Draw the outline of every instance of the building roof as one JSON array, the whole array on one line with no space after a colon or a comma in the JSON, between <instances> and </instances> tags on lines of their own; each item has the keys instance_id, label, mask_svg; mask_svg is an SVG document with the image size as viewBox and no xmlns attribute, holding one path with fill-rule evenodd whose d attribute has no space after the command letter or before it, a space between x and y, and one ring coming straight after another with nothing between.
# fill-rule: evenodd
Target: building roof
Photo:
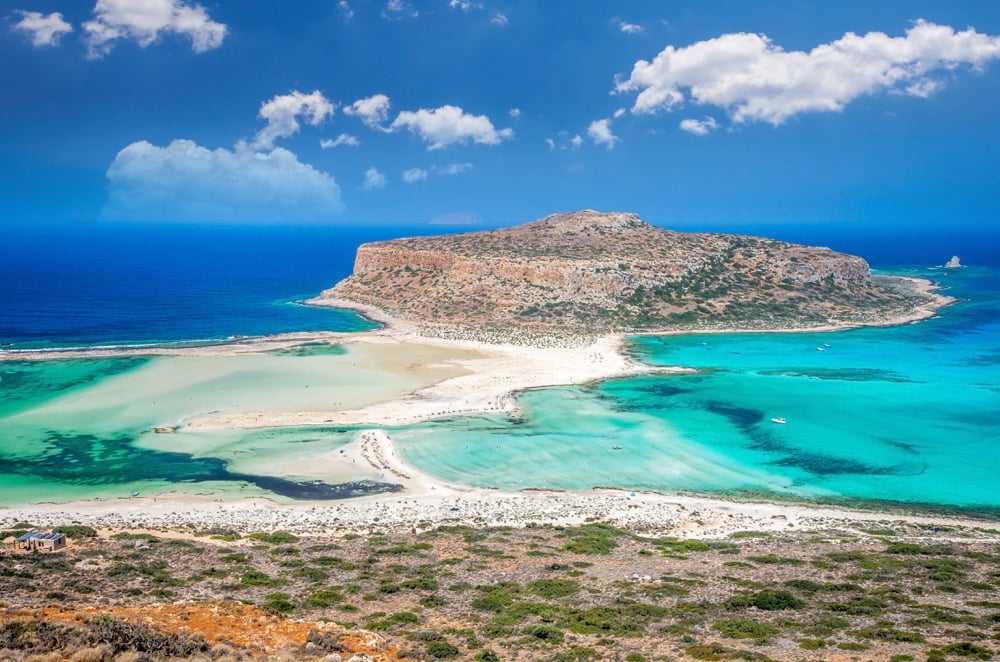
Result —
<instances>
[{"instance_id":1,"label":"building roof","mask_svg":"<svg viewBox=\"0 0 1000 662\"><path fill-rule=\"evenodd\" d=\"M16 540L16 542L26 542L33 539L51 541L57 541L66 537L64 533L31 531L19 536Z\"/></svg>"}]
</instances>

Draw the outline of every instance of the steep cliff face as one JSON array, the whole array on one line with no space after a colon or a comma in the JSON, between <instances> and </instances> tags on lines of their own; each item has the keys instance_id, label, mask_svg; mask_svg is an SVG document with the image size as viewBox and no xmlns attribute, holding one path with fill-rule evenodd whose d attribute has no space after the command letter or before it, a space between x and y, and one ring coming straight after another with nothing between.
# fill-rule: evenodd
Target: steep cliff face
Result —
<instances>
[{"instance_id":1,"label":"steep cliff face","mask_svg":"<svg viewBox=\"0 0 1000 662\"><path fill-rule=\"evenodd\" d=\"M726 328L761 327L793 324L800 326L849 321L881 305L902 305L899 294L873 283L868 264L862 259L830 250L741 235L681 233L650 226L633 214L586 211L552 215L528 224L493 231L401 239L362 245L358 250L353 274L322 295L372 305L417 323L568 328L596 331L686 328L693 325Z\"/></svg>"}]
</instances>

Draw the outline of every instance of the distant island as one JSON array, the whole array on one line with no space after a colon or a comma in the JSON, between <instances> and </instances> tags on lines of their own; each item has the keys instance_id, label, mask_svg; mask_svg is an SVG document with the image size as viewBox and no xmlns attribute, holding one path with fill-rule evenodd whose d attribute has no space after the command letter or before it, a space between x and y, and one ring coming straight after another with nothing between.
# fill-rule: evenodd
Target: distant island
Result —
<instances>
[{"instance_id":1,"label":"distant island","mask_svg":"<svg viewBox=\"0 0 1000 662\"><path fill-rule=\"evenodd\" d=\"M676 232L650 225L631 213L603 213L589 210L552 215L537 221L498 230L398 239L360 245L353 273L320 296L314 303L369 306L416 326L427 336L467 336L470 329L539 336L551 333L596 335L624 332L811 329L897 323L926 317L949 300L933 293L927 281L887 276L873 276L866 260L825 248L804 246L766 238L729 234Z\"/></svg>"}]
</instances>

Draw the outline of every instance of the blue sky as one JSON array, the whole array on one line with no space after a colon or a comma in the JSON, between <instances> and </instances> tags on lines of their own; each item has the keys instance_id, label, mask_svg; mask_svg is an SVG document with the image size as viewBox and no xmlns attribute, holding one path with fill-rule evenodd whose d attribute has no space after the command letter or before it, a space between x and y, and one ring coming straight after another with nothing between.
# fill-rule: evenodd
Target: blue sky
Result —
<instances>
[{"instance_id":1,"label":"blue sky","mask_svg":"<svg viewBox=\"0 0 1000 662\"><path fill-rule=\"evenodd\" d=\"M288 0L277 2L158 0L14 0L5 4L0 33L0 127L5 166L0 171L0 225L168 222L363 225L505 225L581 208L634 211L650 222L679 229L785 224L886 228L992 228L1000 210L1000 135L994 110L1000 107L1000 4L978 0L943 2L609 2L489 0Z\"/></svg>"}]
</instances>

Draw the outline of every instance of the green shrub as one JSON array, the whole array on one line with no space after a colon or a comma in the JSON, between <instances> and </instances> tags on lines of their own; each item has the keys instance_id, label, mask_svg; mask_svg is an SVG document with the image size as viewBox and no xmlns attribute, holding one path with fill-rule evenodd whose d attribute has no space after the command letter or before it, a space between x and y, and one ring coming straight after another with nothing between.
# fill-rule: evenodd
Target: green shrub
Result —
<instances>
[{"instance_id":1,"label":"green shrub","mask_svg":"<svg viewBox=\"0 0 1000 662\"><path fill-rule=\"evenodd\" d=\"M344 598L343 594L338 589L324 589L313 592L306 600L305 604L309 607L322 609L331 607L341 602Z\"/></svg>"},{"instance_id":2,"label":"green shrub","mask_svg":"<svg viewBox=\"0 0 1000 662\"><path fill-rule=\"evenodd\" d=\"M550 658L551 662L588 662L596 659L600 656L594 648L577 646L556 654Z\"/></svg>"},{"instance_id":3,"label":"green shrub","mask_svg":"<svg viewBox=\"0 0 1000 662\"><path fill-rule=\"evenodd\" d=\"M536 639L550 643L560 643L563 639L563 632L557 628L549 625L541 624L536 624L525 629L525 633Z\"/></svg>"},{"instance_id":4,"label":"green shrub","mask_svg":"<svg viewBox=\"0 0 1000 662\"><path fill-rule=\"evenodd\" d=\"M246 536L248 539L257 540L272 544L289 544L299 541L298 537L284 531L278 530L269 534L265 533L253 533Z\"/></svg>"},{"instance_id":5,"label":"green shrub","mask_svg":"<svg viewBox=\"0 0 1000 662\"><path fill-rule=\"evenodd\" d=\"M565 597L575 594L580 591L578 583L572 580L564 579L541 579L527 585L528 591L543 598L550 599Z\"/></svg>"},{"instance_id":6,"label":"green shrub","mask_svg":"<svg viewBox=\"0 0 1000 662\"><path fill-rule=\"evenodd\" d=\"M712 628L724 636L736 639L753 639L757 644L762 644L771 635L779 633L777 629L750 619L740 618L732 618L718 621L713 624Z\"/></svg>"},{"instance_id":7,"label":"green shrub","mask_svg":"<svg viewBox=\"0 0 1000 662\"><path fill-rule=\"evenodd\" d=\"M561 533L562 537L571 539L563 547L564 551L582 554L595 555L608 555L617 545L615 538L629 535L623 531L607 524L595 523L583 525L575 528L568 528Z\"/></svg>"},{"instance_id":8,"label":"green shrub","mask_svg":"<svg viewBox=\"0 0 1000 662\"><path fill-rule=\"evenodd\" d=\"M772 611L795 609L800 609L807 604L789 592L782 590L765 589L753 594L735 596L726 602L729 609L743 609L751 606L761 610Z\"/></svg>"},{"instance_id":9,"label":"green shrub","mask_svg":"<svg viewBox=\"0 0 1000 662\"><path fill-rule=\"evenodd\" d=\"M88 538L93 538L97 537L97 531L93 528L89 526L73 524L68 525L62 525L54 528L53 531L59 533L63 533L69 538L75 539Z\"/></svg>"},{"instance_id":10,"label":"green shrub","mask_svg":"<svg viewBox=\"0 0 1000 662\"><path fill-rule=\"evenodd\" d=\"M949 655L980 660L989 660L993 659L994 653L992 650L969 642L960 642L951 644L931 652L939 652L945 656Z\"/></svg>"},{"instance_id":11,"label":"green shrub","mask_svg":"<svg viewBox=\"0 0 1000 662\"><path fill-rule=\"evenodd\" d=\"M265 610L275 614L286 614L295 610L296 606L291 600L291 596L288 593L276 592L267 595L262 606Z\"/></svg>"},{"instance_id":12,"label":"green shrub","mask_svg":"<svg viewBox=\"0 0 1000 662\"><path fill-rule=\"evenodd\" d=\"M890 622L880 622L871 626L855 631L854 634L862 638L893 642L916 643L923 643L927 640L921 633L903 631L895 629Z\"/></svg>"},{"instance_id":13,"label":"green shrub","mask_svg":"<svg viewBox=\"0 0 1000 662\"><path fill-rule=\"evenodd\" d=\"M445 640L430 641L426 647L426 651L429 656L436 659L443 659L455 657L459 654L459 649L452 644Z\"/></svg>"}]
</instances>

